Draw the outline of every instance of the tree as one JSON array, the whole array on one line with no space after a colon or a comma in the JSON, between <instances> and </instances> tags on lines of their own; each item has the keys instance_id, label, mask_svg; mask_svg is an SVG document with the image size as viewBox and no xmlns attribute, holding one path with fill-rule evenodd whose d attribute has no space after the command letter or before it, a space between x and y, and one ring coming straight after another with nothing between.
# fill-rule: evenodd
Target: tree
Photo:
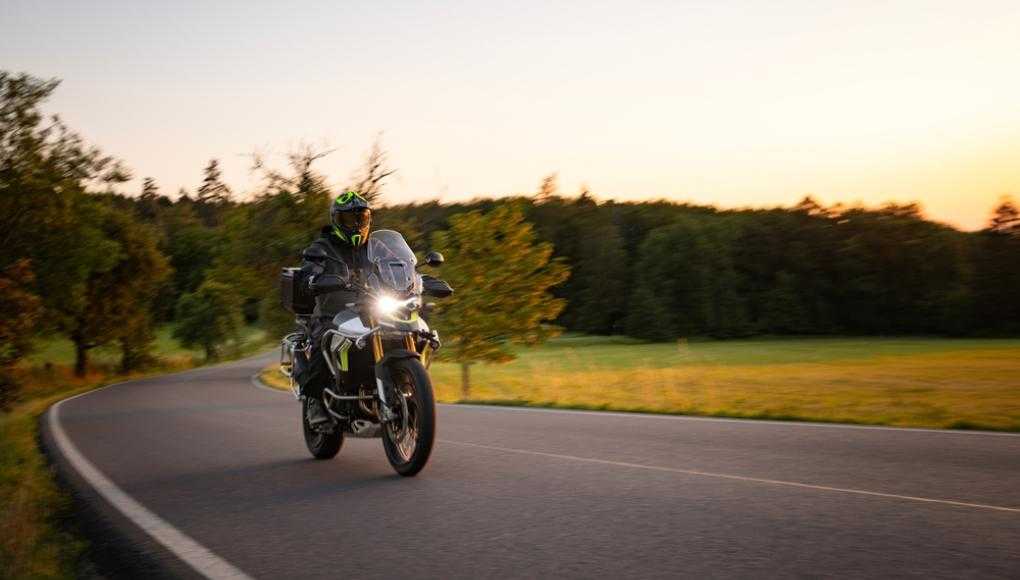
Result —
<instances>
[{"instance_id":1,"label":"tree","mask_svg":"<svg viewBox=\"0 0 1020 580\"><path fill-rule=\"evenodd\" d=\"M147 176L143 181L142 189L139 196L137 206L139 215L147 222L155 222L159 213L161 198L165 199L160 195L158 186L153 178Z\"/></svg>"},{"instance_id":2,"label":"tree","mask_svg":"<svg viewBox=\"0 0 1020 580\"><path fill-rule=\"evenodd\" d=\"M367 155L361 168L354 181L347 189L355 191L371 203L378 201L381 195L385 179L396 172L388 166L388 155L381 143L381 135L374 142Z\"/></svg>"},{"instance_id":3,"label":"tree","mask_svg":"<svg viewBox=\"0 0 1020 580\"><path fill-rule=\"evenodd\" d=\"M153 201L159 197L159 189L153 177L145 177L143 181L142 189L138 199L143 202L148 201Z\"/></svg>"},{"instance_id":4,"label":"tree","mask_svg":"<svg viewBox=\"0 0 1020 580\"><path fill-rule=\"evenodd\" d=\"M558 192L558 174L554 172L548 175L543 178L538 191L535 195L535 203L540 204L547 203L557 196Z\"/></svg>"},{"instance_id":5,"label":"tree","mask_svg":"<svg viewBox=\"0 0 1020 580\"><path fill-rule=\"evenodd\" d=\"M286 333L294 327L294 319L280 305L278 277L281 268L300 264L300 252L317 236L319 227L329 221L330 191L323 176L315 170L314 164L329 153L305 147L289 155L289 171L281 171L267 167L260 158L256 158L255 169L263 175L263 187L253 201L238 207L228 216L223 229L224 238L218 250L218 255L208 278L235 288L249 312L258 307L258 316L269 333Z\"/></svg>"},{"instance_id":6,"label":"tree","mask_svg":"<svg viewBox=\"0 0 1020 580\"><path fill-rule=\"evenodd\" d=\"M31 350L35 328L41 309L41 299L31 292L34 277L29 260L23 258L0 272L0 410L7 404L14 395L15 383L12 371L14 366Z\"/></svg>"},{"instance_id":7,"label":"tree","mask_svg":"<svg viewBox=\"0 0 1020 580\"><path fill-rule=\"evenodd\" d=\"M163 282L170 274L170 269L150 230L133 219L130 214L116 211L102 198L88 200L90 212L81 214L89 217L99 232L98 245L106 260L104 267L93 269L86 281L85 290L80 300L60 307L65 316L63 326L74 344L76 353L75 372L79 377L87 372L89 350L116 341L122 346L121 368L126 371L133 370L148 360L147 352L153 338L151 310L153 301Z\"/></svg>"},{"instance_id":8,"label":"tree","mask_svg":"<svg viewBox=\"0 0 1020 580\"><path fill-rule=\"evenodd\" d=\"M994 211L991 219L989 223L988 230L994 233L1020 237L1020 212L1010 197L1004 197Z\"/></svg>"},{"instance_id":9,"label":"tree","mask_svg":"<svg viewBox=\"0 0 1020 580\"><path fill-rule=\"evenodd\" d=\"M710 289L710 267L706 255L711 246L703 228L697 219L687 218L652 231L641 247L640 256L636 269L637 288L628 323L629 332L635 336L655 340L694 336L708 334L712 307ZM650 320L645 312L657 313Z\"/></svg>"},{"instance_id":10,"label":"tree","mask_svg":"<svg viewBox=\"0 0 1020 580\"><path fill-rule=\"evenodd\" d=\"M765 296L764 311L766 328L769 332L781 334L803 333L807 324L807 314L798 291L801 286L794 275L786 271L778 271L773 286Z\"/></svg>"},{"instance_id":11,"label":"tree","mask_svg":"<svg viewBox=\"0 0 1020 580\"><path fill-rule=\"evenodd\" d=\"M626 334L633 337L654 341L664 341L676 338L673 328L673 321L668 307L649 285L641 284L633 291L625 323Z\"/></svg>"},{"instance_id":12,"label":"tree","mask_svg":"<svg viewBox=\"0 0 1020 580\"><path fill-rule=\"evenodd\" d=\"M222 236L216 230L204 226L186 211L174 211L167 216L167 225L166 238L163 243L164 251L170 258L174 271L173 287L177 292L176 296L196 290L206 278L207 270L212 267L220 245Z\"/></svg>"},{"instance_id":13,"label":"tree","mask_svg":"<svg viewBox=\"0 0 1020 580\"><path fill-rule=\"evenodd\" d=\"M108 282L116 287L115 291L105 293L96 299L115 304L119 328L116 334L121 351L120 372L129 372L143 367L155 361L151 351L155 336L154 322L156 309L155 303L164 286L164 282L171 278L172 269L166 257L159 249L152 228L121 216L112 230L123 250L123 258L113 270Z\"/></svg>"},{"instance_id":14,"label":"tree","mask_svg":"<svg viewBox=\"0 0 1020 580\"><path fill-rule=\"evenodd\" d=\"M822 216L826 214L826 210L811 196L807 194L799 203L793 207L793 211L803 213L812 216Z\"/></svg>"},{"instance_id":15,"label":"tree","mask_svg":"<svg viewBox=\"0 0 1020 580\"><path fill-rule=\"evenodd\" d=\"M207 360L216 360L222 354L222 346L232 340L236 340L242 324L241 307L241 298L235 290L226 284L214 281L207 281L200 286L196 292L183 295L177 305L176 317L177 325L172 335L188 348L202 347Z\"/></svg>"},{"instance_id":16,"label":"tree","mask_svg":"<svg viewBox=\"0 0 1020 580\"><path fill-rule=\"evenodd\" d=\"M569 232L577 241L572 245L572 255L565 256L571 268L571 277L562 287L564 297L569 297L562 320L571 327L584 332L598 334L609 334L622 331L626 312L629 289L627 283L630 269L620 230L612 221L608 212L601 211L590 196L583 195L569 205L575 216L570 222Z\"/></svg>"},{"instance_id":17,"label":"tree","mask_svg":"<svg viewBox=\"0 0 1020 580\"><path fill-rule=\"evenodd\" d=\"M198 189L196 198L198 203L207 204L222 204L230 201L231 191L229 187L222 181L222 173L219 166L219 161L215 159L210 159L204 170L204 174L202 184Z\"/></svg>"},{"instance_id":18,"label":"tree","mask_svg":"<svg viewBox=\"0 0 1020 580\"><path fill-rule=\"evenodd\" d=\"M572 310L571 326L587 333L608 335L623 330L623 318L626 312L628 293L627 283L628 267L627 258L622 247L622 242L616 227L610 223L597 230L586 232L588 238L581 244L578 261L571 265L572 276L567 284L577 283L567 307Z\"/></svg>"},{"instance_id":19,"label":"tree","mask_svg":"<svg viewBox=\"0 0 1020 580\"><path fill-rule=\"evenodd\" d=\"M523 212L515 205L505 204L485 213L474 211L451 216L448 229L432 236L433 247L447 254L448 264L444 266L443 276L457 291L444 302L439 325L447 339L445 353L461 365L463 398L470 396L470 366L478 361L503 362L514 359L510 344L536 344L557 332L546 324L562 312L565 302L550 295L550 290L567 279L570 271L563 263L552 258L552 244L537 241L532 226L524 220Z\"/></svg>"},{"instance_id":20,"label":"tree","mask_svg":"<svg viewBox=\"0 0 1020 580\"><path fill-rule=\"evenodd\" d=\"M231 203L231 190L222 180L218 159L211 159L203 171L203 181L196 193L195 209L204 224L209 227L214 227L222 224L222 215Z\"/></svg>"},{"instance_id":21,"label":"tree","mask_svg":"<svg viewBox=\"0 0 1020 580\"><path fill-rule=\"evenodd\" d=\"M29 290L41 299L47 314L38 319L46 324L46 329L70 330L77 327L76 316L86 304L90 280L115 267L118 249L115 242L107 239L99 225L102 214L88 198L88 189L126 181L130 177L120 163L87 144L55 116L45 122L40 105L57 88L57 81L45 81L23 74L17 76L0 70L0 269L5 269L25 258L31 259L35 285ZM31 330L36 333L43 325L34 325Z\"/></svg>"},{"instance_id":22,"label":"tree","mask_svg":"<svg viewBox=\"0 0 1020 580\"><path fill-rule=\"evenodd\" d=\"M1004 198L994 210L988 228L978 234L973 246L973 281L971 285L971 296L976 318L981 324L980 331L1000 335L1017 335L1020 331L1020 271L1017 267L1020 262L1020 213L1010 198Z\"/></svg>"},{"instance_id":23,"label":"tree","mask_svg":"<svg viewBox=\"0 0 1020 580\"><path fill-rule=\"evenodd\" d=\"M0 214L4 246L8 248L17 234L23 234L26 225L38 228L39 224L35 219L65 201L68 194L83 191L86 185L118 183L129 179L130 175L118 160L103 155L97 148L88 146L79 135L70 130L57 116L51 116L46 124L39 105L49 97L59 84L56 80L44 81L25 74L16 75L0 70L0 183L6 195L2 196L5 211ZM29 197L34 203L18 204Z\"/></svg>"}]
</instances>

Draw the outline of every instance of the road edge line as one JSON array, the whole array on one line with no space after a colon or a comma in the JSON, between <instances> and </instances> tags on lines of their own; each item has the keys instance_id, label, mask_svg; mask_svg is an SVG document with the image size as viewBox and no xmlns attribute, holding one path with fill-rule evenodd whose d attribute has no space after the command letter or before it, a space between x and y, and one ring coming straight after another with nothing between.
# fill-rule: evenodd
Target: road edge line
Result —
<instances>
[{"instance_id":1,"label":"road edge line","mask_svg":"<svg viewBox=\"0 0 1020 580\"><path fill-rule=\"evenodd\" d=\"M60 408L64 403L95 392L131 382L123 381L72 396L57 402L47 410L46 418L56 449L86 483L90 486L110 505L154 540L201 575L213 579L251 580L251 577L161 518L125 492L109 479L78 450L64 430L60 422Z\"/></svg>"}]
</instances>

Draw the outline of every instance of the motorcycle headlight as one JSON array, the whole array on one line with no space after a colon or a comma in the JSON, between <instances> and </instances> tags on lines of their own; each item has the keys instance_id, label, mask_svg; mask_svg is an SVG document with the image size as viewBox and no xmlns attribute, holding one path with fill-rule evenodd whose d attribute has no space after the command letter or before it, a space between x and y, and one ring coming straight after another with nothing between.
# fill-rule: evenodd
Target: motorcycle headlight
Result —
<instances>
[{"instance_id":1,"label":"motorcycle headlight","mask_svg":"<svg viewBox=\"0 0 1020 580\"><path fill-rule=\"evenodd\" d=\"M377 298L375 305L375 310L378 315L385 316L392 316L396 314L402 309L413 307L415 300L413 297L405 300L400 300L388 295L384 295Z\"/></svg>"},{"instance_id":2,"label":"motorcycle headlight","mask_svg":"<svg viewBox=\"0 0 1020 580\"><path fill-rule=\"evenodd\" d=\"M379 297L376 302L375 307L378 314L385 315L392 315L401 307L402 302L392 297L392 296L385 295Z\"/></svg>"}]
</instances>

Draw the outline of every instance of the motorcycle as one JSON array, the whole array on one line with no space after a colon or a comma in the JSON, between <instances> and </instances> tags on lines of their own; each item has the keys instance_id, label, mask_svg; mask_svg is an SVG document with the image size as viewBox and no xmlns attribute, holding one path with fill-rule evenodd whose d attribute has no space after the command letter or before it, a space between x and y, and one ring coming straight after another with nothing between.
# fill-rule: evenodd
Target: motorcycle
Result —
<instances>
[{"instance_id":1,"label":"motorcycle","mask_svg":"<svg viewBox=\"0 0 1020 580\"><path fill-rule=\"evenodd\" d=\"M428 369L434 354L441 347L438 332L431 329L424 318L433 305L422 303L422 296L445 297L453 293L451 287L443 281L417 273L417 258L400 233L390 230L376 230L367 239L367 264L344 279L328 281L333 286L325 291L353 290L357 298L333 318L332 328L322 333L318 351L325 359L334 382L323 389L321 402L332 419L329 423L313 425L308 420L309 395L305 395L295 377L296 365L302 356L307 360L314 353L310 323L314 298L302 294L304 286L297 268L285 268L281 279L284 305L296 314L297 330L281 340L280 372L289 379L292 392L302 404L303 431L307 448L316 459L331 459L339 453L345 437L381 438L387 459L396 472L403 476L414 476L426 465L432 449L435 435L435 401ZM424 265L439 266L445 260L437 251L425 256Z\"/></svg>"}]
</instances>

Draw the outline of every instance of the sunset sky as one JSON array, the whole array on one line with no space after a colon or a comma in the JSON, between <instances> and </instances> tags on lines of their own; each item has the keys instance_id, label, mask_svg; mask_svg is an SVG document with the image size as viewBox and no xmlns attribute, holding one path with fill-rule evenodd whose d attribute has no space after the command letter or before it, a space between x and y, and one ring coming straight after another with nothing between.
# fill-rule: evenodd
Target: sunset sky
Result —
<instances>
[{"instance_id":1,"label":"sunset sky","mask_svg":"<svg viewBox=\"0 0 1020 580\"><path fill-rule=\"evenodd\" d=\"M920 201L931 218L969 229L982 226L1000 195L1020 193L1020 2L863 2L680 2L164 2L58 2L7 0L0 3L0 68L64 80L48 107L104 150L125 160L137 177L153 176L166 193L197 186L207 159L221 158L228 183L241 192L253 187L245 155L257 149L281 154L303 141L338 148L321 166L341 186L380 130L398 173L386 191L389 202L533 192L544 174L559 172L561 189L572 195L585 182L599 198L632 199L664 198L729 207L791 205L809 192L825 203Z\"/></svg>"}]
</instances>

